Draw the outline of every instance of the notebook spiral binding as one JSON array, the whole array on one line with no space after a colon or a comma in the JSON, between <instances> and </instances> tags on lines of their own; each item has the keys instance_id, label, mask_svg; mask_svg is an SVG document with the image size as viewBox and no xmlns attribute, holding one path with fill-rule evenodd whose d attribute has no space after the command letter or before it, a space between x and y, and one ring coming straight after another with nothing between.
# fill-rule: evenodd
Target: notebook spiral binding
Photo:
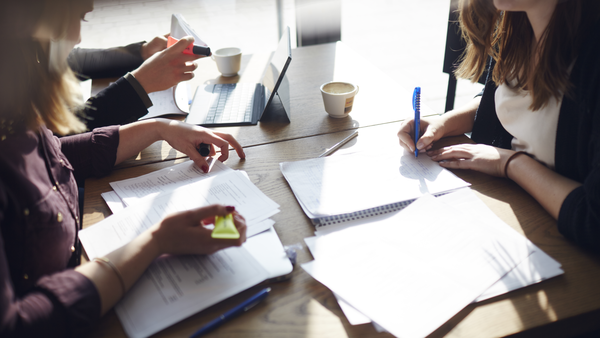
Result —
<instances>
[{"instance_id":1,"label":"notebook spiral binding","mask_svg":"<svg viewBox=\"0 0 600 338\"><path fill-rule=\"evenodd\" d=\"M316 227L321 227L329 225L337 224L358 219L371 217L373 216L387 213L401 210L407 206L414 201L414 199L405 201L393 203L388 205L381 206L355 212L337 215L324 217L311 220Z\"/></svg>"},{"instance_id":2,"label":"notebook spiral binding","mask_svg":"<svg viewBox=\"0 0 600 338\"><path fill-rule=\"evenodd\" d=\"M323 217L310 220L317 228L346 222L359 219L366 218L374 216L388 213L402 210L417 199L412 199L376 207L355 212ZM435 194L436 197L441 196L447 194L447 192L443 193Z\"/></svg>"}]
</instances>

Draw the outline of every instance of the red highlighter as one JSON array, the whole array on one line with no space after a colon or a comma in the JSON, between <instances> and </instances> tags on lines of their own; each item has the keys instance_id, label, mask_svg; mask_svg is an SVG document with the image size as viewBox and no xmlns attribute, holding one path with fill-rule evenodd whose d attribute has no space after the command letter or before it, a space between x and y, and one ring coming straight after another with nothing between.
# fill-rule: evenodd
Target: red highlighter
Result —
<instances>
[{"instance_id":1,"label":"red highlighter","mask_svg":"<svg viewBox=\"0 0 600 338\"><path fill-rule=\"evenodd\" d=\"M210 48L207 46L197 46L192 43L190 45L185 48L183 52L184 54L193 55L199 55L210 56L211 54ZM174 44L179 40L169 36L168 39L167 47L171 47Z\"/></svg>"}]
</instances>

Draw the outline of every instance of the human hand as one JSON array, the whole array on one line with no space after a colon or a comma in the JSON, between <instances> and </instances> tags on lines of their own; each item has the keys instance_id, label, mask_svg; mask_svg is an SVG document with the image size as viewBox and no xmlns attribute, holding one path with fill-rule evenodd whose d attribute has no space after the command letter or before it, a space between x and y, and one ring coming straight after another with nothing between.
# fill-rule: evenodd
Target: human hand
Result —
<instances>
[{"instance_id":1,"label":"human hand","mask_svg":"<svg viewBox=\"0 0 600 338\"><path fill-rule=\"evenodd\" d=\"M504 149L482 144L460 144L433 150L427 151L427 155L431 156L432 160L436 161L443 167L457 169L469 169L479 171L494 176L505 177L504 169L507 161L515 151Z\"/></svg>"},{"instance_id":2,"label":"human hand","mask_svg":"<svg viewBox=\"0 0 600 338\"><path fill-rule=\"evenodd\" d=\"M241 246L246 240L246 231L247 227L244 217L239 214L233 206L224 206L215 204L208 206L181 212L166 217L159 223L154 225L150 230L159 255L164 254L211 254L222 249L233 246ZM215 216L224 216L230 213L233 214L234 223L240 235L240 239L215 239L211 237L212 230L207 228L206 225L213 224Z\"/></svg>"},{"instance_id":3,"label":"human hand","mask_svg":"<svg viewBox=\"0 0 600 338\"><path fill-rule=\"evenodd\" d=\"M419 133L421 136L416 144L419 151L431 149L433 143L444 136L444 127L443 120L438 117L430 117L426 118L421 118L420 123ZM414 128L414 119L404 120L401 124L398 134L399 142L402 147L412 153L415 149L414 138L415 133Z\"/></svg>"},{"instance_id":4,"label":"human hand","mask_svg":"<svg viewBox=\"0 0 600 338\"><path fill-rule=\"evenodd\" d=\"M208 164L205 158L201 156L198 150L201 143L211 144L209 157L216 155L215 147L220 148L221 155L217 159L222 162L228 159L230 145L235 149L239 157L243 159L246 157L242 147L232 135L226 133L216 132L202 127L172 120L160 119L156 119L160 123L159 128L160 137L171 145L175 149L188 155L204 172L208 172Z\"/></svg>"},{"instance_id":5,"label":"human hand","mask_svg":"<svg viewBox=\"0 0 600 338\"><path fill-rule=\"evenodd\" d=\"M159 36L155 37L149 42L144 43L141 48L141 55L144 60L148 59L150 57L156 53L161 51L167 48L167 39L170 34L166 34L163 36Z\"/></svg>"},{"instance_id":6,"label":"human hand","mask_svg":"<svg viewBox=\"0 0 600 338\"><path fill-rule=\"evenodd\" d=\"M172 87L182 81L186 81L192 79L194 75L193 71L197 68L197 64L192 61L202 57L197 55L183 54L183 50L194 41L193 37L184 37L170 47L161 51L155 53L150 57L138 68L131 73L144 89L148 93L164 90Z\"/></svg>"}]
</instances>

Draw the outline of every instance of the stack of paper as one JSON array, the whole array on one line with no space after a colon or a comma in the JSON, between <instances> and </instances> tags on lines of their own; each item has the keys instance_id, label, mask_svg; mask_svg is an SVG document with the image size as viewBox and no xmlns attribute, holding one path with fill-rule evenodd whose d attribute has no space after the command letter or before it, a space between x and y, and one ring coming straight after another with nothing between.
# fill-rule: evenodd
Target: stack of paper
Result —
<instances>
[{"instance_id":1,"label":"stack of paper","mask_svg":"<svg viewBox=\"0 0 600 338\"><path fill-rule=\"evenodd\" d=\"M221 162L216 160L209 159L209 172L205 173L192 161L188 161L138 177L109 183L114 191L103 193L102 196L113 213L116 213L126 207L140 202L145 198L152 198L157 196L162 193L168 193L180 188L202 180L222 174L234 171ZM267 230L275 223L271 220L267 218L254 222L248 222L247 236L250 237ZM252 185L244 171L237 174L246 178L245 186ZM271 216L279 211L277 206L272 212Z\"/></svg>"},{"instance_id":2,"label":"stack of paper","mask_svg":"<svg viewBox=\"0 0 600 338\"><path fill-rule=\"evenodd\" d=\"M241 172L231 170L216 160L208 174L202 172L190 161L140 177L111 184L128 206L90 227L79 232L79 236L89 259L102 256L124 245L169 214L217 203L234 206L245 218L250 232L261 233L248 239L242 247L228 248L211 255L163 256L152 263L144 274L116 307L116 311L129 337L146 337L199 311L268 279L290 273L293 267L286 255L269 218L279 211L279 206L265 195Z\"/></svg>"},{"instance_id":3,"label":"stack of paper","mask_svg":"<svg viewBox=\"0 0 600 338\"><path fill-rule=\"evenodd\" d=\"M319 231L317 236L305 240L316 260L302 265L305 270L335 293L350 321L356 324L372 321L398 337L424 337L432 332L471 302L490 297L561 274L560 265L525 238L501 221L467 188L441 197L424 196L403 210L351 222L342 229L324 234Z\"/></svg>"}]
</instances>

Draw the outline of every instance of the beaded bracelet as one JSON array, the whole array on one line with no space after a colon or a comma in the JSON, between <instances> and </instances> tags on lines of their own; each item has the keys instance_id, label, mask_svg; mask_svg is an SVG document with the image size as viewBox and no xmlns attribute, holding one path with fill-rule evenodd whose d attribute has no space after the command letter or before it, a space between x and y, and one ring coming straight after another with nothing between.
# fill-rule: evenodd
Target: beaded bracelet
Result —
<instances>
[{"instance_id":1,"label":"beaded bracelet","mask_svg":"<svg viewBox=\"0 0 600 338\"><path fill-rule=\"evenodd\" d=\"M115 265L106 257L97 257L93 259L93 261L105 263L106 264L112 269L119 280L121 285L122 291L122 295L125 295L126 291L125 283L121 274Z\"/></svg>"},{"instance_id":2,"label":"beaded bracelet","mask_svg":"<svg viewBox=\"0 0 600 338\"><path fill-rule=\"evenodd\" d=\"M510 162L519 155L523 154L527 155L527 153L523 151L517 151L508 158L505 164L504 169L504 177L510 179L507 174L507 170Z\"/></svg>"}]
</instances>

